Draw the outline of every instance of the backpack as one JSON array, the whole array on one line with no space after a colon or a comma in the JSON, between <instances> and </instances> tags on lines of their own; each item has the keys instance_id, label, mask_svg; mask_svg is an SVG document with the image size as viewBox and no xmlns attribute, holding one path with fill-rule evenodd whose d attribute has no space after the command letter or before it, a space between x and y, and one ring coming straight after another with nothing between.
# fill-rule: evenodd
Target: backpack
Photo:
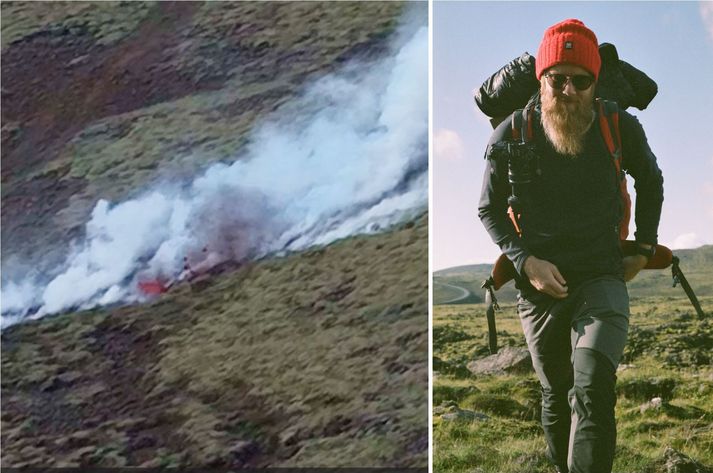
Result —
<instances>
[{"instance_id":1,"label":"backpack","mask_svg":"<svg viewBox=\"0 0 713 473\"><path fill-rule=\"evenodd\" d=\"M491 123L494 128L515 110L527 108L539 102L539 82L535 75L535 58L526 52L514 59L500 69L490 77L475 91L474 98L477 106L484 114L491 118ZM601 67L595 91L595 96L616 102L621 110L626 110L629 106L644 110L658 93L657 83L640 70L620 59L615 46L610 43L603 43L598 46L601 59Z\"/></svg>"}]
</instances>

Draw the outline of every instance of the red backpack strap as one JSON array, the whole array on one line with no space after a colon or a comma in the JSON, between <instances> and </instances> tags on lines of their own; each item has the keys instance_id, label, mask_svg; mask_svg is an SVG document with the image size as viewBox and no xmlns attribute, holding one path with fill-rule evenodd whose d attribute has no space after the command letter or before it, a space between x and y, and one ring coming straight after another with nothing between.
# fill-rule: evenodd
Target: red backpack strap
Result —
<instances>
[{"instance_id":1,"label":"red backpack strap","mask_svg":"<svg viewBox=\"0 0 713 473\"><path fill-rule=\"evenodd\" d=\"M619 117L617 103L602 99L597 99L599 110L599 117L602 134L608 149L614 160L618 172L620 172L622 156L621 149L621 138L619 132Z\"/></svg>"},{"instance_id":2,"label":"red backpack strap","mask_svg":"<svg viewBox=\"0 0 713 473\"><path fill-rule=\"evenodd\" d=\"M512 137L514 141L520 141L524 143L528 142L532 139L533 135L532 121L531 119L532 111L529 107L524 109L520 109L513 112L511 122Z\"/></svg>"},{"instance_id":3,"label":"red backpack strap","mask_svg":"<svg viewBox=\"0 0 713 473\"><path fill-rule=\"evenodd\" d=\"M619 129L619 117L618 106L616 102L601 99L597 99L599 120L599 123L602 135L613 161L618 180L622 204L622 215L619 224L619 232L620 240L626 240L629 233L629 225L631 217L631 199L627 189L626 176L622 169L622 161L623 159L621 141L621 137Z\"/></svg>"}]
</instances>

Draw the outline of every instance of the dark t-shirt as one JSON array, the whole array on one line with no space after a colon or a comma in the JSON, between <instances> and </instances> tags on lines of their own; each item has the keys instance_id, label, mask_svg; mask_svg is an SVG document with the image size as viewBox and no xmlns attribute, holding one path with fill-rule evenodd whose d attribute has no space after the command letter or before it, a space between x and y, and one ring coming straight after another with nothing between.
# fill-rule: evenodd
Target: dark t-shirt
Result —
<instances>
[{"instance_id":1,"label":"dark t-shirt","mask_svg":"<svg viewBox=\"0 0 713 473\"><path fill-rule=\"evenodd\" d=\"M520 275L526 256L533 255L555 264L568 282L570 288L587 279L602 275L622 276L623 272L619 243L618 224L620 219L621 201L613 159L606 146L596 118L586 136L584 151L576 157L569 157L558 154L544 135L538 113L533 118L533 139L538 157L534 164L536 170L523 202L521 221L522 237L517 236L507 216L507 199L511 192L506 159L502 156L487 161L479 208L479 215L490 235L512 261ZM662 177L654 156L649 147L643 130L636 118L620 110L620 132L622 137L623 167L635 180L637 193L635 220L637 241L655 244L663 197ZM493 143L512 139L511 124L508 118L494 131L486 151L487 159Z\"/></svg>"}]
</instances>

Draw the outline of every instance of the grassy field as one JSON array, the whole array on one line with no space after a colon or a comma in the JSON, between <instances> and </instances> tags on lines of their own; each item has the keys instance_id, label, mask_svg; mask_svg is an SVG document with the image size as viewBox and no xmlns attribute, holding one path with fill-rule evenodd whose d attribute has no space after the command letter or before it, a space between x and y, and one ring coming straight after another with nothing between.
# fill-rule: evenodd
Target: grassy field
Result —
<instances>
[{"instance_id":1,"label":"grassy field","mask_svg":"<svg viewBox=\"0 0 713 473\"><path fill-rule=\"evenodd\" d=\"M667 470L663 465L664 450L669 446L705 465L713 466L713 370L710 365L713 346L713 325L710 318L699 321L683 293L668 297L646 297L633 300L630 333L623 363L618 373L617 394L618 443L613 472L618 473L651 473L694 470ZM434 372L434 472L503 473L548 473L553 471L545 457L545 443L539 423L539 385L534 373L475 377L465 368L468 362L488 355L485 309L483 304L435 306L434 311ZM504 305L498 315L499 346L526 347L514 305ZM701 297L702 306L710 316L713 305L713 296ZM647 408L647 401L660 396L664 401L659 408ZM447 416L462 410L485 416Z\"/></svg>"}]
</instances>

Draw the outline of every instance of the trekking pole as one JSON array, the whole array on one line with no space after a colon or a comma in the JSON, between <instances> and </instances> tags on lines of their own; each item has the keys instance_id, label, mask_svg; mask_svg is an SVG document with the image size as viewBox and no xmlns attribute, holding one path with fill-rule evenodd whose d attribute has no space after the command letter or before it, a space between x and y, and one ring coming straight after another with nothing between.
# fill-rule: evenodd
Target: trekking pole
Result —
<instances>
[{"instance_id":1,"label":"trekking pole","mask_svg":"<svg viewBox=\"0 0 713 473\"><path fill-rule=\"evenodd\" d=\"M494 281L492 277L490 277L484 281L481 287L486 289L485 303L487 304L486 315L488 326L488 335L489 349L491 354L495 354L498 352L496 324L495 319L495 311L500 309L493 289Z\"/></svg>"},{"instance_id":2,"label":"trekking pole","mask_svg":"<svg viewBox=\"0 0 713 473\"><path fill-rule=\"evenodd\" d=\"M705 318L705 315L695 294L680 268L679 263L679 258L673 255L671 269L672 267L673 288L678 284L680 284L695 309L699 319Z\"/></svg>"}]
</instances>

